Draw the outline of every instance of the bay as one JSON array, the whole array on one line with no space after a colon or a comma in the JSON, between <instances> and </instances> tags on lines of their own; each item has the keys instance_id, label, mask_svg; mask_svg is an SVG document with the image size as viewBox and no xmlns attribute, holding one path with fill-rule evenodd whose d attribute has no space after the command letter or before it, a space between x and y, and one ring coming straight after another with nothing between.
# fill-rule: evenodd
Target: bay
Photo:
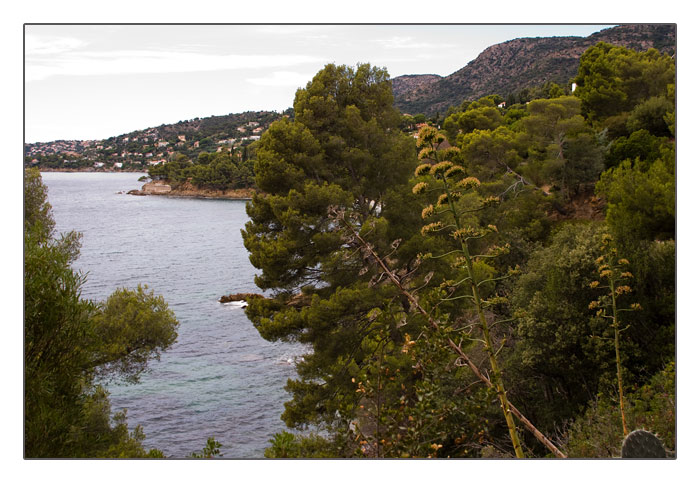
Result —
<instances>
[{"instance_id":1,"label":"bay","mask_svg":"<svg viewBox=\"0 0 700 483\"><path fill-rule=\"evenodd\" d=\"M88 276L82 292L84 298L103 300L119 287L135 288L140 282L164 297L180 322L176 344L150 365L150 371L135 385L108 384L113 411L126 409L130 428L141 424L146 436L144 447L161 449L166 456L180 458L201 449L210 436L222 443L222 455L228 458L261 458L270 438L285 427L279 416L289 395L283 390L287 379L295 375L293 361L305 352L300 344L268 342L261 338L240 307L217 303L221 295L239 292L259 292L253 281L256 271L249 261L240 232L248 219L243 200L209 200L127 195L126 191L139 188L141 173L69 173L47 172L41 175L48 191L58 232L77 231L83 234L81 255L73 266Z\"/></svg>"}]
</instances>

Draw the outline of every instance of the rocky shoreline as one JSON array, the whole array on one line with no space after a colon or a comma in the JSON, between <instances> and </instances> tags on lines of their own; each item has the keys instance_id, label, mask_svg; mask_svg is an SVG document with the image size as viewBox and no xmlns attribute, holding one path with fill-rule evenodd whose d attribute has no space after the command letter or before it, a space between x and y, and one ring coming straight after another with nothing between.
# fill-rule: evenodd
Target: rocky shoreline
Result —
<instances>
[{"instance_id":1,"label":"rocky shoreline","mask_svg":"<svg viewBox=\"0 0 700 483\"><path fill-rule=\"evenodd\" d=\"M160 180L154 180L144 184L139 190L131 190L126 193L138 196L154 195L176 197L182 197L204 199L221 199L244 200L251 200L255 190L251 188L224 190L197 188L188 181L174 187L166 181Z\"/></svg>"}]
</instances>

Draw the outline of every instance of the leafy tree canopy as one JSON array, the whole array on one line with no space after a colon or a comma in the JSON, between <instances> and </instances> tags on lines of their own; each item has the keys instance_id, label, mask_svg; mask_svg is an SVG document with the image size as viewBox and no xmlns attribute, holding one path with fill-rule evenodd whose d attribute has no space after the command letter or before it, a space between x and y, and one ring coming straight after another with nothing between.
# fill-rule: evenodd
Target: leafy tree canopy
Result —
<instances>
[{"instance_id":1,"label":"leafy tree canopy","mask_svg":"<svg viewBox=\"0 0 700 483\"><path fill-rule=\"evenodd\" d=\"M80 237L73 232L54 238L51 210L46 200L47 191L41 180L38 170L28 170L25 175L24 277L25 453L26 457L129 457L162 456L158 451L147 452L140 446L144 436L138 428L128 433L123 413L112 418L107 393L96 382L96 376L115 375L134 382L147 366L147 362L174 343L178 322L163 300L139 287L136 291L118 290L103 304L81 299L81 288L86 278L71 269L71 262L78 257Z\"/></svg>"},{"instance_id":2,"label":"leafy tree canopy","mask_svg":"<svg viewBox=\"0 0 700 483\"><path fill-rule=\"evenodd\" d=\"M255 195L247 210L251 218L243 232L244 242L254 266L262 270L255 283L261 288L274 290L276 298L251 300L247 313L262 335L269 339L294 338L311 344L314 350L298 368L301 379L287 384L294 398L287 404L284 418L289 425L301 425L321 419L333 419L336 410L346 417L351 417L350 409L356 397L350 382L354 361L361 361L368 349L360 343L376 325L365 316L372 308L385 305L390 298L384 290L372 290L366 285L372 273L359 274L363 266L343 252L344 242L328 212L330 206L356 213L360 224L373 219L375 240L391 240L391 229L379 214L400 212L391 203L402 199L394 191L396 186L404 185L415 164L415 152L409 139L399 132L400 116L394 108L391 87L386 70L363 64L353 67L331 65L322 69L305 87L297 92L294 104L294 120L284 119L272 124L260 141L255 164L256 183L262 192Z\"/></svg>"},{"instance_id":3,"label":"leafy tree canopy","mask_svg":"<svg viewBox=\"0 0 700 483\"><path fill-rule=\"evenodd\" d=\"M590 48L582 55L578 73L574 81L578 85L574 94L582 100L582 113L589 120L596 121L625 112L630 112L641 102L654 96L667 96L668 86L675 83L675 62L669 55L660 53L654 49L639 53L622 47L617 47L602 42Z\"/></svg>"}]
</instances>

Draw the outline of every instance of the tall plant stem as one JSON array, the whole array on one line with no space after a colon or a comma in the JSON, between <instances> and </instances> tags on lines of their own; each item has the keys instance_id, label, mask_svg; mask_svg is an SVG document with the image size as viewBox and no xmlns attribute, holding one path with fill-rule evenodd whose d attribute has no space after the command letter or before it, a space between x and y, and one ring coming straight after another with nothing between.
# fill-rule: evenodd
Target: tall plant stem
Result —
<instances>
[{"instance_id":1,"label":"tall plant stem","mask_svg":"<svg viewBox=\"0 0 700 483\"><path fill-rule=\"evenodd\" d=\"M336 212L338 218L355 240L363 246L370 254L380 268L408 301L414 309L426 318L433 329L439 330L439 325L421 305L415 297L403 287L401 283L398 279L374 250L369 243L364 240L345 219L342 215ZM509 410L532 434L539 441L553 453L556 457L563 458L568 457L557 446L542 433L510 402L506 400L506 403ZM474 363L452 339L448 337L447 341L450 348L472 371L478 379L482 381L487 387L493 388L494 384Z\"/></svg>"},{"instance_id":2,"label":"tall plant stem","mask_svg":"<svg viewBox=\"0 0 700 483\"><path fill-rule=\"evenodd\" d=\"M614 341L616 357L617 375L619 398L619 404L624 437L628 434L624 406L621 357L620 356L620 345L619 341L620 337L619 323L616 304L615 282L612 276L610 279L610 285L612 301L613 317Z\"/></svg>"},{"instance_id":3,"label":"tall plant stem","mask_svg":"<svg viewBox=\"0 0 700 483\"><path fill-rule=\"evenodd\" d=\"M478 315L482 331L485 349L488 355L492 371L495 389L498 395L509 432L516 457L521 458L525 457L519 438L514 420L510 409L506 391L502 381L502 376L500 367L497 360L487 320L482 305L482 301L474 274L473 263L466 239L460 239L461 249L466 260L466 266L468 273L473 299ZM446 180L443 179L445 192L447 195L450 208L457 230L462 230L460 218L458 214Z\"/></svg>"}]
</instances>

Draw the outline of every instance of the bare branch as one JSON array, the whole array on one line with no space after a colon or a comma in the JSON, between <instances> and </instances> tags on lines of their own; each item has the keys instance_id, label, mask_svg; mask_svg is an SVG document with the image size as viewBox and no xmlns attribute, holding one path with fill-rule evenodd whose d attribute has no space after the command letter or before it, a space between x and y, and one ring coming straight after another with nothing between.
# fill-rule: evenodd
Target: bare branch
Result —
<instances>
[{"instance_id":1,"label":"bare branch","mask_svg":"<svg viewBox=\"0 0 700 483\"><path fill-rule=\"evenodd\" d=\"M354 238L371 252L372 257L382 270L386 273L390 280L397 288L409 301L411 306L428 320L428 322L435 330L439 330L439 325L420 304L417 299L402 286L400 282L384 262L361 236L357 233L353 229L341 213L333 209L333 213L337 218L351 233ZM509 400L508 403L508 408L513 415L520 420L530 432L556 456L560 458L566 458L565 454L530 422ZM465 363L479 379L489 387L493 387L493 384L488 376L484 374L452 339L448 337L447 340L448 345Z\"/></svg>"}]
</instances>

